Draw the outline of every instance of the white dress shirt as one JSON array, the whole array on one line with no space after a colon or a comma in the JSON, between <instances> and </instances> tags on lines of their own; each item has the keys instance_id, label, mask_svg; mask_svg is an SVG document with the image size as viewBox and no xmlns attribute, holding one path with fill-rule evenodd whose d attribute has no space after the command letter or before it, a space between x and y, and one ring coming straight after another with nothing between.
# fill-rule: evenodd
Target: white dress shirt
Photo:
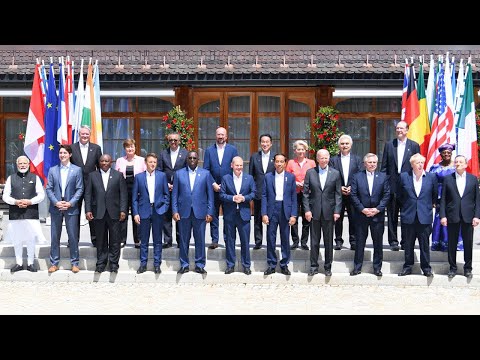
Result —
<instances>
[{"instance_id":1,"label":"white dress shirt","mask_svg":"<svg viewBox=\"0 0 480 360\"><path fill-rule=\"evenodd\" d=\"M84 145L80 143L79 143L81 154L83 162L83 164L85 164L87 159L89 146L89 143L88 143Z\"/></svg>"},{"instance_id":2,"label":"white dress shirt","mask_svg":"<svg viewBox=\"0 0 480 360\"><path fill-rule=\"evenodd\" d=\"M110 169L107 170L107 172L105 172L101 169L100 168L100 172L102 179L105 191L107 190L107 187L110 174Z\"/></svg>"},{"instance_id":3,"label":"white dress shirt","mask_svg":"<svg viewBox=\"0 0 480 360\"><path fill-rule=\"evenodd\" d=\"M406 141L408 140L403 141L403 142L397 139L398 143L397 152L397 156L398 164L397 169L399 174L401 173L401 169L403 161L406 145Z\"/></svg>"},{"instance_id":4,"label":"white dress shirt","mask_svg":"<svg viewBox=\"0 0 480 360\"><path fill-rule=\"evenodd\" d=\"M188 166L188 172L189 176L190 184L191 191L193 191L194 184L197 173L196 170L198 169L196 168L192 171Z\"/></svg>"},{"instance_id":5,"label":"white dress shirt","mask_svg":"<svg viewBox=\"0 0 480 360\"><path fill-rule=\"evenodd\" d=\"M66 197L65 196L65 189L66 189L68 173L70 168L70 162L65 166L61 164L60 165L60 170L61 182L62 198Z\"/></svg>"},{"instance_id":6,"label":"white dress shirt","mask_svg":"<svg viewBox=\"0 0 480 360\"><path fill-rule=\"evenodd\" d=\"M262 165L264 173L266 173L267 172L268 164L270 160L270 151L267 153L265 154L262 150L262 156L261 161L262 159Z\"/></svg>"},{"instance_id":7,"label":"white dress shirt","mask_svg":"<svg viewBox=\"0 0 480 360\"><path fill-rule=\"evenodd\" d=\"M457 172L455 172L456 182L457 188L461 197L463 197L466 185L466 172L465 172L461 175Z\"/></svg>"},{"instance_id":8,"label":"white dress shirt","mask_svg":"<svg viewBox=\"0 0 480 360\"><path fill-rule=\"evenodd\" d=\"M417 179L415 173L413 173L413 181L415 192L417 196L418 197L420 193L422 185L423 179L423 178L425 175L425 171L423 171L422 174L418 180Z\"/></svg>"},{"instance_id":9,"label":"white dress shirt","mask_svg":"<svg viewBox=\"0 0 480 360\"><path fill-rule=\"evenodd\" d=\"M176 151L174 151L170 149L170 155L172 167L172 170L175 166L175 164L179 153L180 147L179 148L178 146Z\"/></svg>"},{"instance_id":10,"label":"white dress shirt","mask_svg":"<svg viewBox=\"0 0 480 360\"><path fill-rule=\"evenodd\" d=\"M324 168L326 169L322 169L319 165L319 178L322 191L324 189L327 176L328 172L328 165Z\"/></svg>"},{"instance_id":11,"label":"white dress shirt","mask_svg":"<svg viewBox=\"0 0 480 360\"><path fill-rule=\"evenodd\" d=\"M152 204L154 203L155 195L155 171L152 171L152 173L150 173L147 171L146 170L147 189L148 187L149 197L150 203Z\"/></svg>"},{"instance_id":12,"label":"white dress shirt","mask_svg":"<svg viewBox=\"0 0 480 360\"><path fill-rule=\"evenodd\" d=\"M350 153L347 155L345 155L341 154L341 161L344 178L344 180L345 186L348 182L349 171L350 163Z\"/></svg>"},{"instance_id":13,"label":"white dress shirt","mask_svg":"<svg viewBox=\"0 0 480 360\"><path fill-rule=\"evenodd\" d=\"M368 187L370 196L372 196L373 189L373 185L375 174L375 172L372 172L366 171Z\"/></svg>"},{"instance_id":14,"label":"white dress shirt","mask_svg":"<svg viewBox=\"0 0 480 360\"><path fill-rule=\"evenodd\" d=\"M275 189L276 193L275 200L278 201L283 201L284 189L284 182L286 181L285 172L284 170L283 172L279 174L276 170L275 172Z\"/></svg>"},{"instance_id":15,"label":"white dress shirt","mask_svg":"<svg viewBox=\"0 0 480 360\"><path fill-rule=\"evenodd\" d=\"M217 148L217 153L220 166L222 163L225 147L226 145L224 144L221 146L217 144L216 146Z\"/></svg>"}]
</instances>

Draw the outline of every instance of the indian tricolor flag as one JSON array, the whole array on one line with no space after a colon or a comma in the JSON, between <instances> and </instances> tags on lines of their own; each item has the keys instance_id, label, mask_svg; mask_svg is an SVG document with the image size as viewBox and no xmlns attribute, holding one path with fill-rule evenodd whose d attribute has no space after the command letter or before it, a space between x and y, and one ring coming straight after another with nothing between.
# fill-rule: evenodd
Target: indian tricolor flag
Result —
<instances>
[{"instance_id":1,"label":"indian tricolor flag","mask_svg":"<svg viewBox=\"0 0 480 360\"><path fill-rule=\"evenodd\" d=\"M81 124L81 126L88 125L91 131L91 135L90 140L93 143L97 143L97 132L96 119L95 104L93 82L93 66L90 59L88 67L87 77L84 95L83 110Z\"/></svg>"}]
</instances>

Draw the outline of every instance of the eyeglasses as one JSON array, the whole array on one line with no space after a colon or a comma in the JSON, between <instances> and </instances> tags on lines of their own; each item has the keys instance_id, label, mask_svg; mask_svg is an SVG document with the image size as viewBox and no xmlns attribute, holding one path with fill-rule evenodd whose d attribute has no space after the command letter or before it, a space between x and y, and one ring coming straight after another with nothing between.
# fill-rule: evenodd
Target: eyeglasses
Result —
<instances>
[{"instance_id":1,"label":"eyeglasses","mask_svg":"<svg viewBox=\"0 0 480 360\"><path fill-rule=\"evenodd\" d=\"M177 142L180 140L174 139L170 139L167 141L172 142Z\"/></svg>"},{"instance_id":2,"label":"eyeglasses","mask_svg":"<svg viewBox=\"0 0 480 360\"><path fill-rule=\"evenodd\" d=\"M197 159L197 157L188 157L188 159L192 159L193 160Z\"/></svg>"}]
</instances>

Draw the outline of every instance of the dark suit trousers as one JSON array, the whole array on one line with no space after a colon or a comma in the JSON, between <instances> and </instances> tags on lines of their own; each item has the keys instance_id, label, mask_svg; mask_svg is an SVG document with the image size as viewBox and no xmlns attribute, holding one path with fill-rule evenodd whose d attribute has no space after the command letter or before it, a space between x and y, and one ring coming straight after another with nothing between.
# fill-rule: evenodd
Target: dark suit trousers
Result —
<instances>
[{"instance_id":1,"label":"dark suit trousers","mask_svg":"<svg viewBox=\"0 0 480 360\"><path fill-rule=\"evenodd\" d=\"M132 194L131 190L129 191L128 192L128 202L127 217L124 221L120 222L120 223L122 238L121 242L126 244L127 238L128 220L128 216L130 213L132 226L133 238L135 243L139 243L138 228L138 226L134 220L132 210Z\"/></svg>"},{"instance_id":2,"label":"dark suit trousers","mask_svg":"<svg viewBox=\"0 0 480 360\"><path fill-rule=\"evenodd\" d=\"M212 241L212 243L217 243L218 245L219 239L219 213L220 207L222 203L220 199L219 192L214 192L214 205L215 213L214 213L212 222L210 222L210 230ZM224 240L226 236L226 230L224 225L223 230Z\"/></svg>"},{"instance_id":3,"label":"dark suit trousers","mask_svg":"<svg viewBox=\"0 0 480 360\"><path fill-rule=\"evenodd\" d=\"M225 238L226 250L226 261L227 267L234 267L236 260L235 246L236 240L236 232L238 228L238 230L241 246L241 261L243 268L250 268L251 263L250 260L249 244L250 236L250 221L246 221L241 218L239 211L236 211L233 221L229 221L225 222L227 234Z\"/></svg>"},{"instance_id":4,"label":"dark suit trousers","mask_svg":"<svg viewBox=\"0 0 480 360\"><path fill-rule=\"evenodd\" d=\"M397 233L398 223L398 218L401 206L399 201L395 193L390 195L390 200L387 205L388 230L388 241L391 246L399 244ZM404 242L404 226L401 226L401 246Z\"/></svg>"},{"instance_id":5,"label":"dark suit trousers","mask_svg":"<svg viewBox=\"0 0 480 360\"><path fill-rule=\"evenodd\" d=\"M368 234L368 229L370 229L374 252L373 255L373 271L381 271L383 258L383 243L384 225L384 221L375 222L373 219L360 214L356 226L356 246L354 258L354 270L361 271L364 258L364 251Z\"/></svg>"},{"instance_id":6,"label":"dark suit trousers","mask_svg":"<svg viewBox=\"0 0 480 360\"><path fill-rule=\"evenodd\" d=\"M473 243L474 228L472 224L461 221L458 223L454 223L448 222L447 228L448 234L448 261L450 266L450 270L457 271L456 259L458 239L460 230L463 238L464 250L464 271L472 271L472 265Z\"/></svg>"},{"instance_id":7,"label":"dark suit trousers","mask_svg":"<svg viewBox=\"0 0 480 360\"><path fill-rule=\"evenodd\" d=\"M418 239L420 251L420 265L423 272L431 271L429 245L429 238L432 231L432 224L420 224L417 215L413 224L405 224L405 228L404 233L405 237L404 241L405 261L403 268L405 270L411 271L414 263L414 247L416 239Z\"/></svg>"},{"instance_id":8,"label":"dark suit trousers","mask_svg":"<svg viewBox=\"0 0 480 360\"><path fill-rule=\"evenodd\" d=\"M290 234L288 221L290 220L284 216L283 201L275 201L275 206L272 217L269 220L269 225L267 225L267 263L270 268L275 268L277 264L277 257L275 249L276 243L277 227L280 227L281 249L282 258L280 262L280 267L284 267L287 266L290 260L290 249L289 238Z\"/></svg>"},{"instance_id":9,"label":"dark suit trousers","mask_svg":"<svg viewBox=\"0 0 480 360\"><path fill-rule=\"evenodd\" d=\"M320 217L320 220L311 219L311 239L310 262L310 266L312 270L318 270L319 264L318 264L320 245L321 236L321 232L323 232L323 236L325 252L324 270L331 270L331 266L333 258L333 231L334 223L333 219L328 221Z\"/></svg>"},{"instance_id":10,"label":"dark suit trousers","mask_svg":"<svg viewBox=\"0 0 480 360\"><path fill-rule=\"evenodd\" d=\"M297 193L298 215L298 217L302 216L302 233L300 241L301 241L301 245L307 245L308 239L309 234L310 222L306 220L304 216L303 201L303 193ZM298 225L298 221L293 225L292 224L291 229L292 243L297 246L299 242Z\"/></svg>"},{"instance_id":11,"label":"dark suit trousers","mask_svg":"<svg viewBox=\"0 0 480 360\"><path fill-rule=\"evenodd\" d=\"M263 239L263 225L261 213L261 199L254 199L254 235L255 245L262 245Z\"/></svg>"},{"instance_id":12,"label":"dark suit trousers","mask_svg":"<svg viewBox=\"0 0 480 360\"><path fill-rule=\"evenodd\" d=\"M107 266L107 260L110 264L110 267L117 267L118 269L120 255L121 233L121 227L119 219L112 219L106 210L104 217L101 219L96 219L92 221L94 224L95 230L97 237L96 247L97 253L97 261L96 266L103 267Z\"/></svg>"},{"instance_id":13,"label":"dark suit trousers","mask_svg":"<svg viewBox=\"0 0 480 360\"><path fill-rule=\"evenodd\" d=\"M147 265L148 255L148 250L150 235L150 231L152 232L153 244L153 252L154 266L160 266L162 259L162 237L163 215L158 214L152 206L151 209L151 216L147 218L142 218L139 226L141 246L140 244L140 265L145 266Z\"/></svg>"},{"instance_id":14,"label":"dark suit trousers","mask_svg":"<svg viewBox=\"0 0 480 360\"><path fill-rule=\"evenodd\" d=\"M170 203L169 207L167 211L164 215L163 231L164 237L164 243L167 244L172 245L173 240L172 235L173 226L172 221L172 217L173 215L171 205L171 191L170 193ZM176 239L177 245L179 242L180 237L179 232L179 227L176 223L175 225Z\"/></svg>"},{"instance_id":15,"label":"dark suit trousers","mask_svg":"<svg viewBox=\"0 0 480 360\"><path fill-rule=\"evenodd\" d=\"M195 245L195 265L201 268L205 268L206 260L205 239L206 223L205 219L196 219L192 208L190 217L186 218L181 218L178 223L180 229L179 255L180 265L182 267L189 267L189 247L192 230L193 228L193 233Z\"/></svg>"},{"instance_id":16,"label":"dark suit trousers","mask_svg":"<svg viewBox=\"0 0 480 360\"><path fill-rule=\"evenodd\" d=\"M353 215L353 206L350 200L350 196L342 196L342 208L340 212L340 217L335 223L335 241L339 241L343 244L342 234L343 232L343 223L345 210L346 208L348 218L349 226L349 241L350 245L355 245L355 219Z\"/></svg>"}]
</instances>

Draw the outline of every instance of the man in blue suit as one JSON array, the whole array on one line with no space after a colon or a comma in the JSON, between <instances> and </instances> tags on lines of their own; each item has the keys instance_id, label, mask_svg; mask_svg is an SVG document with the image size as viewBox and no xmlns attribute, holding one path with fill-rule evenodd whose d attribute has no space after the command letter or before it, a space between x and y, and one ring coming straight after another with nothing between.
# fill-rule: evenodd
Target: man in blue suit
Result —
<instances>
[{"instance_id":1,"label":"man in blue suit","mask_svg":"<svg viewBox=\"0 0 480 360\"><path fill-rule=\"evenodd\" d=\"M237 149L233 146L226 143L227 137L227 132L225 128L220 127L216 129L216 143L206 149L205 151L203 168L209 171L214 180L212 185L214 192L214 213L212 222L210 224L210 229L212 240L212 244L208 247L215 250L218 246L219 238L219 211L221 203L219 194L220 192L222 177L227 174L232 174L232 169L230 165L234 157L238 155ZM224 225L224 237L225 239L226 230Z\"/></svg>"},{"instance_id":2,"label":"man in blue suit","mask_svg":"<svg viewBox=\"0 0 480 360\"><path fill-rule=\"evenodd\" d=\"M354 259L354 267L350 275L354 276L360 274L362 268L364 256L364 252L369 226L374 249L373 260L373 271L376 276L382 276L381 270L383 258L383 237L385 226L385 210L390 198L390 187L387 175L382 172L376 172L378 161L378 156L372 153L367 153L364 157L364 163L366 170L357 173L353 176L351 188L351 201L355 210L356 238L356 245Z\"/></svg>"},{"instance_id":3,"label":"man in blue suit","mask_svg":"<svg viewBox=\"0 0 480 360\"><path fill-rule=\"evenodd\" d=\"M229 274L233 273L236 260L235 252L236 232L237 228L239 234L241 246L241 260L245 275L251 275L249 245L251 228L250 223L251 218L250 201L254 199L256 189L254 180L251 175L243 173L243 159L239 156L235 156L232 161L231 166L233 170L233 175L228 174L223 176L220 193L220 197L223 202L223 209L224 223L227 228L225 241L226 247L226 258L227 268L224 274Z\"/></svg>"},{"instance_id":4,"label":"man in blue suit","mask_svg":"<svg viewBox=\"0 0 480 360\"><path fill-rule=\"evenodd\" d=\"M295 224L298 213L295 175L285 171L287 159L283 153L274 155L275 171L266 174L263 184L261 210L263 223L267 225L267 259L268 267L263 275L269 275L276 272L277 258L275 251L277 228L280 227L281 249L282 258L280 262L281 274L288 275L292 274L287 267L290 260L290 247L289 242L290 230L289 226Z\"/></svg>"},{"instance_id":5,"label":"man in blue suit","mask_svg":"<svg viewBox=\"0 0 480 360\"><path fill-rule=\"evenodd\" d=\"M79 220L81 204L80 201L84 191L83 176L81 168L71 163L72 149L70 145L60 145L59 154L60 164L50 168L48 174L48 182L46 188L46 193L50 201L50 205L49 209L51 217L51 240L50 261L51 265L48 270L49 274L59 270L60 252L60 241L62 230L62 225L64 218L68 237L68 241L70 253L71 269L73 273L79 273Z\"/></svg>"},{"instance_id":6,"label":"man in blue suit","mask_svg":"<svg viewBox=\"0 0 480 360\"><path fill-rule=\"evenodd\" d=\"M148 250L150 231L152 231L154 256L154 274L161 274L160 266L162 261L162 237L163 217L169 206L170 200L170 195L167 178L164 172L157 169L158 158L155 153L148 153L145 158L145 162L147 167L147 171L137 174L134 178L134 182L132 190L132 211L135 222L139 225L140 244L140 266L137 271L139 275L147 270Z\"/></svg>"},{"instance_id":7,"label":"man in blue suit","mask_svg":"<svg viewBox=\"0 0 480 360\"><path fill-rule=\"evenodd\" d=\"M197 151L189 151L187 158L187 168L183 168L177 171L174 180L172 192L172 205L173 219L178 223L180 231L180 268L177 273L183 274L189 271L189 260L188 253L190 240L192 229L195 243L195 272L202 274L206 274L205 266L206 262L205 241L205 237L206 223L211 223L214 212L214 193L212 185L214 181L209 171L198 167L199 160Z\"/></svg>"},{"instance_id":8,"label":"man in blue suit","mask_svg":"<svg viewBox=\"0 0 480 360\"><path fill-rule=\"evenodd\" d=\"M415 240L418 239L420 251L420 266L425 276L432 277L433 275L430 264L429 239L432 229L433 209L436 203L438 194L438 181L436 175L432 173L428 173L424 171L425 157L418 153L410 157L410 163L412 167L412 171L406 172L400 174L399 197L402 204L401 220L405 227L405 237L404 241L405 257L405 261L402 271L397 275L402 276L411 274L414 261L414 248Z\"/></svg>"}]
</instances>

